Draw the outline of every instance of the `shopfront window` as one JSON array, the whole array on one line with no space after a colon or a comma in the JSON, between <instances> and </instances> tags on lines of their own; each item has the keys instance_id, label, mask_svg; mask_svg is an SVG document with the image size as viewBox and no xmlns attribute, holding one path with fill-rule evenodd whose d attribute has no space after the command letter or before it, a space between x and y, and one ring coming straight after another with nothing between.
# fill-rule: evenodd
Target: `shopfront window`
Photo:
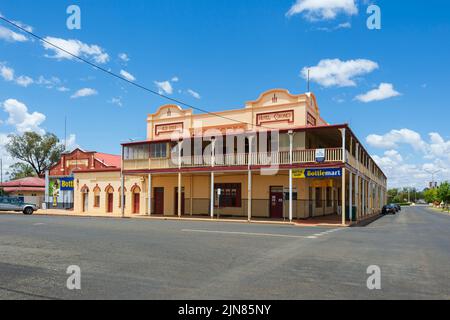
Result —
<instances>
[{"instance_id":1,"label":"shopfront window","mask_svg":"<svg viewBox=\"0 0 450 320\"><path fill-rule=\"evenodd\" d=\"M332 189L331 187L327 187L326 190L326 201L327 207L332 207Z\"/></svg>"},{"instance_id":2,"label":"shopfront window","mask_svg":"<svg viewBox=\"0 0 450 320\"><path fill-rule=\"evenodd\" d=\"M154 144L151 144L150 147L150 157L153 158L166 158L167 156L167 143L158 143Z\"/></svg>"},{"instance_id":3,"label":"shopfront window","mask_svg":"<svg viewBox=\"0 0 450 320\"><path fill-rule=\"evenodd\" d=\"M316 208L321 208L323 207L322 198L322 188L319 187L315 189L315 198Z\"/></svg>"},{"instance_id":4,"label":"shopfront window","mask_svg":"<svg viewBox=\"0 0 450 320\"><path fill-rule=\"evenodd\" d=\"M215 184L215 206L222 207L241 207L241 184L235 183L223 183L221 184ZM220 197L218 195L218 188L221 192Z\"/></svg>"}]
</instances>

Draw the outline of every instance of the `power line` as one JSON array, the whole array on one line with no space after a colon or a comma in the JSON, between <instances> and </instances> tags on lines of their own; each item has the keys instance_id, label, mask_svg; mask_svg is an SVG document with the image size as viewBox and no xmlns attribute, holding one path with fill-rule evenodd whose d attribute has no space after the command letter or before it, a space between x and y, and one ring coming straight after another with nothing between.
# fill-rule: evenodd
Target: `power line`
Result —
<instances>
[{"instance_id":1,"label":"power line","mask_svg":"<svg viewBox=\"0 0 450 320\"><path fill-rule=\"evenodd\" d=\"M84 58L70 52L46 40L40 36L9 20L2 16L0 16L0 19L29 35L57 49L62 51L67 54L89 65L95 69L99 70L109 75L119 79L128 83L136 87L158 96L164 99L166 99L177 104L183 105L186 107L194 109L201 112L235 122L252 126L252 129L256 124L246 122L231 118L212 112L199 108L187 103L182 101L165 95L161 93L129 80L120 75L106 69ZM276 130L276 128L272 128L260 125L258 126L270 130Z\"/></svg>"}]
</instances>

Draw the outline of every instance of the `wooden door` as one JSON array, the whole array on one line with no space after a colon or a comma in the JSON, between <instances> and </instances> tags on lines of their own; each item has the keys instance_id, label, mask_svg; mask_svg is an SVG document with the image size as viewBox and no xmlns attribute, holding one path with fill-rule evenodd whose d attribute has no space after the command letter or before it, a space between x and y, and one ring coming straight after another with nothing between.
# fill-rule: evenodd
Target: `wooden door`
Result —
<instances>
[{"instance_id":1,"label":"wooden door","mask_svg":"<svg viewBox=\"0 0 450 320\"><path fill-rule=\"evenodd\" d=\"M139 214L140 212L140 193L134 193L133 196L133 213L135 214Z\"/></svg>"},{"instance_id":2,"label":"wooden door","mask_svg":"<svg viewBox=\"0 0 450 320\"><path fill-rule=\"evenodd\" d=\"M270 187L270 217L273 218L283 218L283 187Z\"/></svg>"},{"instance_id":3,"label":"wooden door","mask_svg":"<svg viewBox=\"0 0 450 320\"><path fill-rule=\"evenodd\" d=\"M158 188L154 188L154 199L154 214L164 215L164 188L160 187L156 187Z\"/></svg>"},{"instance_id":4,"label":"wooden door","mask_svg":"<svg viewBox=\"0 0 450 320\"><path fill-rule=\"evenodd\" d=\"M107 211L108 213L112 213L113 211L113 193L108 193L107 202Z\"/></svg>"}]
</instances>

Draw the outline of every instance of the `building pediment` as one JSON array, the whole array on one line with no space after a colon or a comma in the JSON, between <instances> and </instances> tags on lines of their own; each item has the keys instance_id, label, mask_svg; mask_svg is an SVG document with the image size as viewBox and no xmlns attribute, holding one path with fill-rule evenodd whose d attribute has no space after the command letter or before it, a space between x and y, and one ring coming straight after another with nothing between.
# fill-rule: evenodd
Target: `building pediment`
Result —
<instances>
[{"instance_id":1,"label":"building pediment","mask_svg":"<svg viewBox=\"0 0 450 320\"><path fill-rule=\"evenodd\" d=\"M161 106L155 114L149 115L149 120L154 120L167 119L181 117L189 116L192 112L193 111L189 109L185 110L180 107L180 106L173 104L169 104Z\"/></svg>"},{"instance_id":2,"label":"building pediment","mask_svg":"<svg viewBox=\"0 0 450 320\"><path fill-rule=\"evenodd\" d=\"M305 99L305 94L296 95L292 95L288 90L284 89L272 89L261 94L256 101L250 101L246 103L246 108L253 108L271 106L281 105L293 103L296 103Z\"/></svg>"}]
</instances>

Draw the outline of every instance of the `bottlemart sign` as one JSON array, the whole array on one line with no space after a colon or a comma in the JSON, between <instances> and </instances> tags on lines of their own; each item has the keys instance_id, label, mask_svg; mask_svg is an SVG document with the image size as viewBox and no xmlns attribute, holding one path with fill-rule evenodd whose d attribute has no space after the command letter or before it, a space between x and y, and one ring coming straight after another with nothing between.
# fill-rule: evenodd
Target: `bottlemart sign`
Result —
<instances>
[{"instance_id":1,"label":"bottlemart sign","mask_svg":"<svg viewBox=\"0 0 450 320\"><path fill-rule=\"evenodd\" d=\"M324 168L320 169L303 169L293 170L293 178L298 179L319 178L331 178L342 177L342 169L340 168Z\"/></svg>"}]
</instances>

